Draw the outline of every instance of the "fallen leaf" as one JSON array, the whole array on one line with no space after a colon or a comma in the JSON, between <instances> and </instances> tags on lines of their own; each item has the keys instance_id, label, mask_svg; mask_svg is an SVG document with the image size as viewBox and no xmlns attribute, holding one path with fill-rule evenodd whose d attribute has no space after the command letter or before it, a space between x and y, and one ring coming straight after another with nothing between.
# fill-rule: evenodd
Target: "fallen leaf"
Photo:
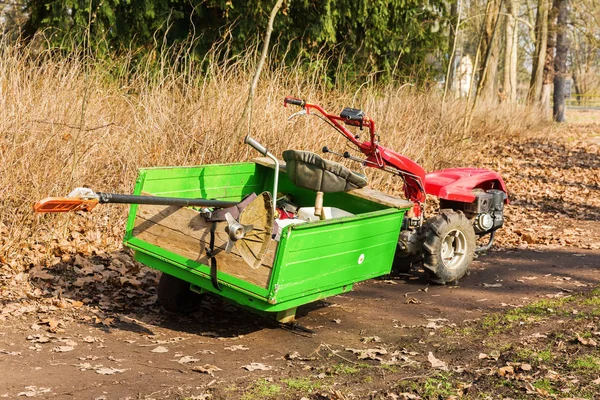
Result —
<instances>
[{"instance_id":1,"label":"fallen leaf","mask_svg":"<svg viewBox=\"0 0 600 400\"><path fill-rule=\"evenodd\" d=\"M399 393L397 397L398 400L417 400L421 399L421 397L417 395L411 393L405 392L401 393Z\"/></svg>"},{"instance_id":2,"label":"fallen leaf","mask_svg":"<svg viewBox=\"0 0 600 400\"><path fill-rule=\"evenodd\" d=\"M494 284L483 283L483 286L489 288L496 288L504 286L500 283L492 283Z\"/></svg>"},{"instance_id":3,"label":"fallen leaf","mask_svg":"<svg viewBox=\"0 0 600 400\"><path fill-rule=\"evenodd\" d=\"M232 351L243 350L249 350L249 348L244 346L245 345L231 345L233 346L226 347L223 349Z\"/></svg>"},{"instance_id":4,"label":"fallen leaf","mask_svg":"<svg viewBox=\"0 0 600 400\"><path fill-rule=\"evenodd\" d=\"M435 323L437 322L432 321L425 325L425 328L430 329L435 329L433 330L439 329L444 327L443 325L439 325Z\"/></svg>"},{"instance_id":5,"label":"fallen leaf","mask_svg":"<svg viewBox=\"0 0 600 400\"><path fill-rule=\"evenodd\" d=\"M300 358L300 353L296 351L294 351L294 352L286 354L284 357L285 359L290 360L294 360Z\"/></svg>"},{"instance_id":6,"label":"fallen leaf","mask_svg":"<svg viewBox=\"0 0 600 400\"><path fill-rule=\"evenodd\" d=\"M428 356L428 360L433 368L434 368L446 371L448 370L447 364L441 360L437 359L433 354L432 352L429 352Z\"/></svg>"},{"instance_id":7,"label":"fallen leaf","mask_svg":"<svg viewBox=\"0 0 600 400\"><path fill-rule=\"evenodd\" d=\"M32 273L30 273L31 278L37 279L48 280L52 280L57 277L43 270L37 270Z\"/></svg>"},{"instance_id":8,"label":"fallen leaf","mask_svg":"<svg viewBox=\"0 0 600 400\"><path fill-rule=\"evenodd\" d=\"M547 338L547 335L542 333L537 332L539 333L535 333L529 336L532 338Z\"/></svg>"},{"instance_id":9,"label":"fallen leaf","mask_svg":"<svg viewBox=\"0 0 600 400\"><path fill-rule=\"evenodd\" d=\"M87 363L74 364L74 366L75 366L81 370L81 371L85 371L90 369L94 369L94 368L91 363L89 363L85 362ZM98 367L100 367L99 365Z\"/></svg>"},{"instance_id":10,"label":"fallen leaf","mask_svg":"<svg viewBox=\"0 0 600 400\"><path fill-rule=\"evenodd\" d=\"M0 354L12 355L13 356L21 355L23 353L19 352L12 352L4 349L0 349Z\"/></svg>"},{"instance_id":11,"label":"fallen leaf","mask_svg":"<svg viewBox=\"0 0 600 400\"><path fill-rule=\"evenodd\" d=\"M241 367L249 371L261 370L264 371L270 370L274 367L260 363L252 362L251 364L245 365Z\"/></svg>"},{"instance_id":12,"label":"fallen leaf","mask_svg":"<svg viewBox=\"0 0 600 400\"><path fill-rule=\"evenodd\" d=\"M375 342L379 342L381 341L380 337L376 336L371 336L373 337L363 337L359 340L364 343Z\"/></svg>"},{"instance_id":13,"label":"fallen leaf","mask_svg":"<svg viewBox=\"0 0 600 400\"><path fill-rule=\"evenodd\" d=\"M506 366L499 368L498 373L498 374L503 377L509 375L513 375L514 373L514 367L512 366Z\"/></svg>"},{"instance_id":14,"label":"fallen leaf","mask_svg":"<svg viewBox=\"0 0 600 400\"><path fill-rule=\"evenodd\" d=\"M167 353L169 351L166 347L160 346L157 347L150 351L156 353Z\"/></svg>"},{"instance_id":15,"label":"fallen leaf","mask_svg":"<svg viewBox=\"0 0 600 400\"><path fill-rule=\"evenodd\" d=\"M532 366L530 364L524 363L519 366L519 367L521 370L527 372L532 370Z\"/></svg>"},{"instance_id":16,"label":"fallen leaf","mask_svg":"<svg viewBox=\"0 0 600 400\"><path fill-rule=\"evenodd\" d=\"M40 394L50 393L52 389L48 388L40 387L39 388L35 386L28 386L24 388L26 389L26 391L18 393L17 396L34 397Z\"/></svg>"},{"instance_id":17,"label":"fallen leaf","mask_svg":"<svg viewBox=\"0 0 600 400\"><path fill-rule=\"evenodd\" d=\"M209 374L210 376L214 376L214 372L223 370L211 364L206 364L203 366L196 366L192 368L192 371Z\"/></svg>"},{"instance_id":18,"label":"fallen leaf","mask_svg":"<svg viewBox=\"0 0 600 400\"><path fill-rule=\"evenodd\" d=\"M52 349L53 352L68 352L74 350L74 347L72 346L57 346Z\"/></svg>"},{"instance_id":19,"label":"fallen leaf","mask_svg":"<svg viewBox=\"0 0 600 400\"><path fill-rule=\"evenodd\" d=\"M600 377L592 381L591 382L597 385L600 385Z\"/></svg>"},{"instance_id":20,"label":"fallen leaf","mask_svg":"<svg viewBox=\"0 0 600 400\"><path fill-rule=\"evenodd\" d=\"M112 368L102 367L104 368L99 368L95 370L96 373L104 375L112 375L117 373L121 373L125 371L126 371L126 369L122 369Z\"/></svg>"},{"instance_id":21,"label":"fallen leaf","mask_svg":"<svg viewBox=\"0 0 600 400\"><path fill-rule=\"evenodd\" d=\"M186 364L193 363L198 361L200 360L191 356L182 356L177 362L181 364Z\"/></svg>"},{"instance_id":22,"label":"fallen leaf","mask_svg":"<svg viewBox=\"0 0 600 400\"><path fill-rule=\"evenodd\" d=\"M356 354L358 359L362 360L366 360L383 361L383 359L378 356L388 354L387 350L382 348L366 349L360 349L346 348L345 350Z\"/></svg>"},{"instance_id":23,"label":"fallen leaf","mask_svg":"<svg viewBox=\"0 0 600 400\"><path fill-rule=\"evenodd\" d=\"M590 338L584 338L577 334L577 341L582 344L588 346L596 347L597 346L597 342L594 339Z\"/></svg>"},{"instance_id":24,"label":"fallen leaf","mask_svg":"<svg viewBox=\"0 0 600 400\"><path fill-rule=\"evenodd\" d=\"M59 325L63 325L61 321L59 321L52 319L44 319L39 322L39 324L44 325L48 325L48 330L53 333L56 333L59 329Z\"/></svg>"},{"instance_id":25,"label":"fallen leaf","mask_svg":"<svg viewBox=\"0 0 600 400\"><path fill-rule=\"evenodd\" d=\"M401 351L403 354L407 354L413 356L418 355L419 353L414 351L410 351L404 348L402 348Z\"/></svg>"}]
</instances>

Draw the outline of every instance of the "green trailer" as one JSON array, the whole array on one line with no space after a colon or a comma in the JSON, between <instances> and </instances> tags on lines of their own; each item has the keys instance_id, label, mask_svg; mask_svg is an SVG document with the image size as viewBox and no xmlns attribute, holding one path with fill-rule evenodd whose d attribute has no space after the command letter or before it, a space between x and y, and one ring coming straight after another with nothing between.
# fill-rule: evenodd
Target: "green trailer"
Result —
<instances>
[{"instance_id":1,"label":"green trailer","mask_svg":"<svg viewBox=\"0 0 600 400\"><path fill-rule=\"evenodd\" d=\"M322 200L324 206L343 210L352 215L285 226L277 237L267 236L265 256L252 268L240 254L236 246L229 252L225 251L228 241L227 222L208 223L199 208L144 204L131 204L124 241L125 245L133 249L137 261L186 283L193 292L214 294L253 311L273 316L280 322L292 322L297 307L327 297L350 291L354 283L390 273L405 212L414 205L410 202L366 188L356 190L326 193ZM271 161L263 158L252 162L181 167L148 168L140 170L133 195L212 199L238 202L251 193L272 192L276 169ZM318 196L316 192L295 185L283 166L278 171L278 193L288 195L299 206L313 206ZM211 248L211 228L214 234Z\"/></svg>"}]
</instances>

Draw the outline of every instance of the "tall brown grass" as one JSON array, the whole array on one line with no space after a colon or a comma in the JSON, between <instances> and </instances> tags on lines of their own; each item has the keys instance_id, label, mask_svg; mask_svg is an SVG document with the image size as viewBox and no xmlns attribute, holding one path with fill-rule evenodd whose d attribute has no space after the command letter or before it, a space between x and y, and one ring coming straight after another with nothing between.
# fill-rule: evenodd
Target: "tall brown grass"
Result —
<instances>
[{"instance_id":1,"label":"tall brown grass","mask_svg":"<svg viewBox=\"0 0 600 400\"><path fill-rule=\"evenodd\" d=\"M132 55L113 60L97 60L80 54L62 55L48 51L37 54L31 48L2 45L0 56L0 261L16 267L38 262L42 253L52 257L52 249L75 230L91 229L96 233L80 240L94 242L95 247L118 247L128 208L121 206L102 206L85 216L63 215L33 215L32 204L42 197L66 195L73 187L88 186L98 191L131 192L139 167L163 165L188 165L249 160L258 154L241 143L243 138L232 136L241 113L256 60L256 51L225 60L214 53L199 62L183 53L180 64L171 68L158 57L132 67ZM324 145L343 152L347 148L342 137L317 118L308 118L286 121L292 110L281 107L284 96L294 95L320 104L336 113L346 106L360 107L376 120L382 144L410 157L430 170L442 167L468 165L470 154L481 151L483 144L503 140L541 126L537 115L522 107L485 107L475 110L473 123L467 132L462 130L466 104L460 101L449 102L442 106L438 93L418 91L392 83L382 85L368 80L354 86L340 77L333 83L325 77L325 60L316 56L308 69L305 60L298 60L294 67L271 63L263 72L255 98L251 134L277 155L287 148L318 150ZM396 194L400 193L400 181L386 175L372 174L372 186Z\"/></svg>"}]
</instances>

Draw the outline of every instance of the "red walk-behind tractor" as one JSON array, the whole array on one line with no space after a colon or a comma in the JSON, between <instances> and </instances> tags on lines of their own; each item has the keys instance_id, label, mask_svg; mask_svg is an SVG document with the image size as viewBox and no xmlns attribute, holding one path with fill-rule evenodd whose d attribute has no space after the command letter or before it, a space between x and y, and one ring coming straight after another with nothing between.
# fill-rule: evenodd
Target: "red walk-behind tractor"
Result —
<instances>
[{"instance_id":1,"label":"red walk-behind tractor","mask_svg":"<svg viewBox=\"0 0 600 400\"><path fill-rule=\"evenodd\" d=\"M283 105L293 105L303 108L289 118L299 115L315 115L323 119L352 143L366 158L358 158L347 152L341 154L324 147L322 152L334 154L349 160L360 162L363 166L380 169L397 176L404 181L403 190L406 198L413 203L412 208L405 214L394 259L393 271L399 273L408 271L413 265L421 262L431 281L438 284L455 283L466 274L476 254L489 250L493 244L495 232L504 224L503 209L508 200L506 187L500 175L493 171L475 168L451 168L428 173L414 161L380 144L374 121L361 110L345 107L339 116L327 113L322 107L296 98L286 97ZM427 193L439 199L440 209L437 215L425 219L424 209ZM360 136L350 131L346 126L356 127L361 130L368 129L369 139L363 141ZM477 246L477 239L489 236L488 244Z\"/></svg>"}]
</instances>

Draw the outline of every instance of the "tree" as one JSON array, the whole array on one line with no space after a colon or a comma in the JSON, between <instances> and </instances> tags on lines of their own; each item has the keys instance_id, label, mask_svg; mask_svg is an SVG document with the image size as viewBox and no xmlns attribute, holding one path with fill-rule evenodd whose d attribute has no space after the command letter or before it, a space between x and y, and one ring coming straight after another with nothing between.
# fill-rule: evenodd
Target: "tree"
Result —
<instances>
[{"instance_id":1,"label":"tree","mask_svg":"<svg viewBox=\"0 0 600 400\"><path fill-rule=\"evenodd\" d=\"M400 75L424 78L430 78L441 72L442 64L436 62L447 41L444 35L447 18L447 11L444 0L430 0L425 3L418 0L288 0L274 24L273 35L282 45L275 48L279 56L289 61L300 55L319 52L331 60L334 67L341 65L352 74L376 73L381 75L395 71ZM27 31L30 37L40 30L47 30L52 45L88 45L98 51L116 52L151 48L164 45L168 47L182 43L193 43L193 51L202 57L215 43L227 38L228 49L234 54L243 53L260 32L264 32L274 0L207 0L201 1L179 0L29 0L29 20Z\"/></svg>"},{"instance_id":2,"label":"tree","mask_svg":"<svg viewBox=\"0 0 600 400\"><path fill-rule=\"evenodd\" d=\"M544 65L542 87L540 105L546 117L548 117L550 106L550 97L555 74L554 65L554 54L556 43L556 21L558 14L558 3L563 0L554 0L552 6L548 14L547 44L546 49L546 53L544 61Z\"/></svg>"},{"instance_id":3,"label":"tree","mask_svg":"<svg viewBox=\"0 0 600 400\"><path fill-rule=\"evenodd\" d=\"M586 96L591 93L600 93L600 9L596 0L583 0L570 3L570 23L572 37L573 41L570 47L570 63L574 89L579 103L584 105L588 99Z\"/></svg>"},{"instance_id":4,"label":"tree","mask_svg":"<svg viewBox=\"0 0 600 400\"><path fill-rule=\"evenodd\" d=\"M448 45L448 55L449 53L448 62L447 73L445 81L444 98L448 91L453 92L454 90L454 85L457 61L456 56L456 44L458 36L460 19L460 6L461 0L453 1L450 6L450 27Z\"/></svg>"},{"instance_id":5,"label":"tree","mask_svg":"<svg viewBox=\"0 0 600 400\"><path fill-rule=\"evenodd\" d=\"M566 121L565 112L565 99L566 95L565 86L567 71L568 41L567 34L568 12L568 0L555 0L555 4L558 14L556 28L557 33L556 38L556 55L554 61L554 67L555 71L554 80L554 97L553 116L555 121L562 122Z\"/></svg>"},{"instance_id":6,"label":"tree","mask_svg":"<svg viewBox=\"0 0 600 400\"><path fill-rule=\"evenodd\" d=\"M538 7L534 32L535 46L535 51L532 58L532 69L528 97L529 104L538 104L541 102L542 92L542 88L544 80L544 68L547 51L548 35L548 20L549 4L548 0L538 0Z\"/></svg>"},{"instance_id":7,"label":"tree","mask_svg":"<svg viewBox=\"0 0 600 400\"><path fill-rule=\"evenodd\" d=\"M482 56L479 68L480 77L477 88L477 93L476 97L489 100L495 98L497 93L496 86L496 79L499 54L499 43L497 31L501 8L501 4L502 0L488 0L485 17L483 33L480 46L478 50Z\"/></svg>"},{"instance_id":8,"label":"tree","mask_svg":"<svg viewBox=\"0 0 600 400\"><path fill-rule=\"evenodd\" d=\"M518 36L518 27L517 23L519 3L519 0L505 0L507 12L506 14L505 33L505 51L503 85L503 91L508 101L512 103L516 102L517 94L517 58Z\"/></svg>"}]
</instances>

